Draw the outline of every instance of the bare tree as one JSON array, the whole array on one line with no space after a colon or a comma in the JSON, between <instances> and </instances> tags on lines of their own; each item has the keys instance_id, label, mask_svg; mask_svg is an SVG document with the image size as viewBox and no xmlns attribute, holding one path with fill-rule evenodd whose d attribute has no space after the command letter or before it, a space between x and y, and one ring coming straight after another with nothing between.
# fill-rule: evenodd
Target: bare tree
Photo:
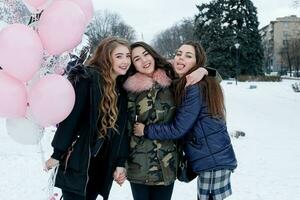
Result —
<instances>
[{"instance_id":1,"label":"bare tree","mask_svg":"<svg viewBox=\"0 0 300 200\"><path fill-rule=\"evenodd\" d=\"M300 6L300 0L293 0L292 3L293 7L295 8L299 8Z\"/></svg>"},{"instance_id":2,"label":"bare tree","mask_svg":"<svg viewBox=\"0 0 300 200\"><path fill-rule=\"evenodd\" d=\"M181 39L180 38L177 34L177 27L173 26L173 27L160 33L160 34L156 36L155 40L153 41L153 45L154 47L159 53L167 58L172 58L174 55L175 49L178 48L178 45L176 44L180 43Z\"/></svg>"},{"instance_id":3,"label":"bare tree","mask_svg":"<svg viewBox=\"0 0 300 200\"><path fill-rule=\"evenodd\" d=\"M299 77L300 61L300 54L299 50L300 46L300 38L292 38L288 40L286 40L284 41L284 45L281 50L280 52L281 56L281 62L288 70L290 74L291 77L294 71L297 77L298 75Z\"/></svg>"},{"instance_id":4,"label":"bare tree","mask_svg":"<svg viewBox=\"0 0 300 200\"><path fill-rule=\"evenodd\" d=\"M297 78L298 77L300 76L299 72L300 66L300 51L299 53L300 45L300 38L296 38L298 39L293 39L291 42L291 51L290 55L293 68L293 69L296 73Z\"/></svg>"},{"instance_id":5,"label":"bare tree","mask_svg":"<svg viewBox=\"0 0 300 200\"><path fill-rule=\"evenodd\" d=\"M89 43L91 50L92 51L93 51L101 40L106 37L111 36L117 36L129 40L127 41L131 41L135 40L136 36L135 30L130 26L125 23L118 14L110 12L106 10L107 11L98 11L96 12L92 21L89 25L87 29L86 35L87 35L89 39Z\"/></svg>"},{"instance_id":6,"label":"bare tree","mask_svg":"<svg viewBox=\"0 0 300 200\"><path fill-rule=\"evenodd\" d=\"M194 23L192 19L185 19L180 22L165 30L158 34L152 42L154 47L158 52L164 56L169 59L174 57L175 50L179 47L182 42L189 40L196 40L196 38L194 35Z\"/></svg>"}]
</instances>

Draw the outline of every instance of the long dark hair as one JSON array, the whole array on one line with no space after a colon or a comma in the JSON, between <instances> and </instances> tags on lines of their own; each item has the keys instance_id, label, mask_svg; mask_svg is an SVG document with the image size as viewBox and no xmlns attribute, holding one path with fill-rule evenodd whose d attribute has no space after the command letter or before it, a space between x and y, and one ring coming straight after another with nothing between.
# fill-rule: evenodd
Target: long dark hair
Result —
<instances>
[{"instance_id":1,"label":"long dark hair","mask_svg":"<svg viewBox=\"0 0 300 200\"><path fill-rule=\"evenodd\" d=\"M224 120L225 120L226 110L225 111L224 97L221 86L218 82L214 77L205 76L198 84L201 85L203 98L208 107L208 111L213 117L220 118ZM186 74L181 77L175 86L175 100L177 105L180 105L181 102L184 97L185 94L186 76L201 67L205 67L206 58L206 54L203 47L202 47L200 43L191 41L189 41L184 43L180 46L184 45L188 45L192 46L195 50L196 62L195 66L190 69Z\"/></svg>"},{"instance_id":2,"label":"long dark hair","mask_svg":"<svg viewBox=\"0 0 300 200\"><path fill-rule=\"evenodd\" d=\"M161 68L161 69L165 70L167 75L172 79L175 77L175 74L171 63L169 62L152 48L151 46L144 42L140 41L141 42L136 42L130 45L131 52L134 48L140 47L144 48L154 59L155 63L155 69ZM130 75L132 75L136 73L137 72L134 66L133 61L130 68L129 76Z\"/></svg>"},{"instance_id":3,"label":"long dark hair","mask_svg":"<svg viewBox=\"0 0 300 200\"><path fill-rule=\"evenodd\" d=\"M112 56L112 52L120 45L126 46L130 49L128 41L120 38L114 37L109 37L102 40L98 46L90 60L89 59L88 64L93 66L101 73L103 80L103 85L101 86L103 90L103 96L101 100L99 110L101 114L101 118L98 124L99 133L98 134L99 137L103 137L107 135L107 132L110 127L116 130L116 123L118 114L117 101L118 96L115 89L116 85L116 81L112 77L113 70L112 66L113 62Z\"/></svg>"}]
</instances>

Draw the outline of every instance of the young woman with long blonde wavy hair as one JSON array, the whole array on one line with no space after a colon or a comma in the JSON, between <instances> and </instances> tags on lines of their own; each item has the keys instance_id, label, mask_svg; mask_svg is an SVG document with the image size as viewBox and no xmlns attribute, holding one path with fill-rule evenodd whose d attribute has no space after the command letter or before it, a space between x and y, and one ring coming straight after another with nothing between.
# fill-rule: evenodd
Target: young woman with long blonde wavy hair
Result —
<instances>
[{"instance_id":1,"label":"young woman with long blonde wavy hair","mask_svg":"<svg viewBox=\"0 0 300 200\"><path fill-rule=\"evenodd\" d=\"M127 41L114 37L110 37L101 41L94 53L87 66L80 65L73 68L69 76L74 85L76 96L75 106L67 119L60 123L53 139L52 144L54 151L51 157L46 163L46 169L50 169L59 164L55 184L55 186L61 188L64 200L95 200L99 194L105 199L108 199L109 193L112 185L113 179L120 185L126 180L125 168L125 164L128 154L128 136L126 133L127 111L127 98L126 93L122 88L123 80L128 70L131 63L129 45Z\"/></svg>"}]
</instances>

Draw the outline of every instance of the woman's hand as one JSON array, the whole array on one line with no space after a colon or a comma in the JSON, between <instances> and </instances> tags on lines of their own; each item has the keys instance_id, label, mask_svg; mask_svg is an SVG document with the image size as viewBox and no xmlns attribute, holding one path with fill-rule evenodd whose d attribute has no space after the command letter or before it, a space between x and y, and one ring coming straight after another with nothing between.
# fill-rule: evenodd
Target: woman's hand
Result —
<instances>
[{"instance_id":1,"label":"woman's hand","mask_svg":"<svg viewBox=\"0 0 300 200\"><path fill-rule=\"evenodd\" d=\"M59 165L59 160L57 160L53 158L49 158L45 163L45 167L44 170L47 171Z\"/></svg>"},{"instance_id":2,"label":"woman's hand","mask_svg":"<svg viewBox=\"0 0 300 200\"><path fill-rule=\"evenodd\" d=\"M199 81L203 79L204 76L208 75L208 71L205 68L201 67L200 68L196 70L190 74L186 76L186 87L190 85L192 85L199 82Z\"/></svg>"},{"instance_id":3,"label":"woman's hand","mask_svg":"<svg viewBox=\"0 0 300 200\"><path fill-rule=\"evenodd\" d=\"M126 169L123 167L116 167L116 171L115 169L113 176L115 181L121 186L122 186L123 182L124 183L126 179Z\"/></svg>"},{"instance_id":4,"label":"woman's hand","mask_svg":"<svg viewBox=\"0 0 300 200\"><path fill-rule=\"evenodd\" d=\"M134 129L133 129L135 137L136 136L144 136L144 131L145 125L141 123L137 122L134 124Z\"/></svg>"}]
</instances>

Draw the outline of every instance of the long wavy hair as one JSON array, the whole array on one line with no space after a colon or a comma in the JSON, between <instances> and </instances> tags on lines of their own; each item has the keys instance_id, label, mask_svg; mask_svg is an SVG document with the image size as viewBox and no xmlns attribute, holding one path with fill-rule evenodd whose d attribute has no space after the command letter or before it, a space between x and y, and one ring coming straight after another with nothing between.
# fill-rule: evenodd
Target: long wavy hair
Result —
<instances>
[{"instance_id":1,"label":"long wavy hair","mask_svg":"<svg viewBox=\"0 0 300 200\"><path fill-rule=\"evenodd\" d=\"M100 104L99 110L100 116L99 114L100 119L97 123L98 129L98 137L105 137L107 134L109 128L116 130L116 123L118 115L118 111L117 102L118 96L116 90L116 79L112 79L113 70L112 66L113 64L112 53L117 47L121 45L130 48L129 42L121 38L113 37L108 37L103 39L98 46L93 54L91 58L88 62L88 64L96 68L100 73L103 79L103 85L100 86L103 91L103 95Z\"/></svg>"},{"instance_id":2,"label":"long wavy hair","mask_svg":"<svg viewBox=\"0 0 300 200\"><path fill-rule=\"evenodd\" d=\"M141 42L136 42L130 45L131 51L135 48L140 47L144 48L154 59L155 63L155 69L159 69L158 68L165 70L167 75L171 78L174 78L174 71L172 67L172 64L154 50L151 46L144 42L140 41ZM137 71L134 66L133 61L130 68L129 76L130 75L132 75L136 73Z\"/></svg>"},{"instance_id":3,"label":"long wavy hair","mask_svg":"<svg viewBox=\"0 0 300 200\"><path fill-rule=\"evenodd\" d=\"M225 120L226 111L224 101L224 97L222 89L220 85L217 80L213 77L206 76L197 84L201 85L203 98L208 107L208 112L214 117L219 118ZM186 74L181 77L175 86L175 101L177 105L180 105L182 100L183 100L185 94L186 76L201 67L204 67L206 62L206 54L203 48L199 43L191 41L189 41L184 43L180 46L184 45L188 45L192 46L195 50L196 62L195 66L190 69Z\"/></svg>"}]
</instances>

